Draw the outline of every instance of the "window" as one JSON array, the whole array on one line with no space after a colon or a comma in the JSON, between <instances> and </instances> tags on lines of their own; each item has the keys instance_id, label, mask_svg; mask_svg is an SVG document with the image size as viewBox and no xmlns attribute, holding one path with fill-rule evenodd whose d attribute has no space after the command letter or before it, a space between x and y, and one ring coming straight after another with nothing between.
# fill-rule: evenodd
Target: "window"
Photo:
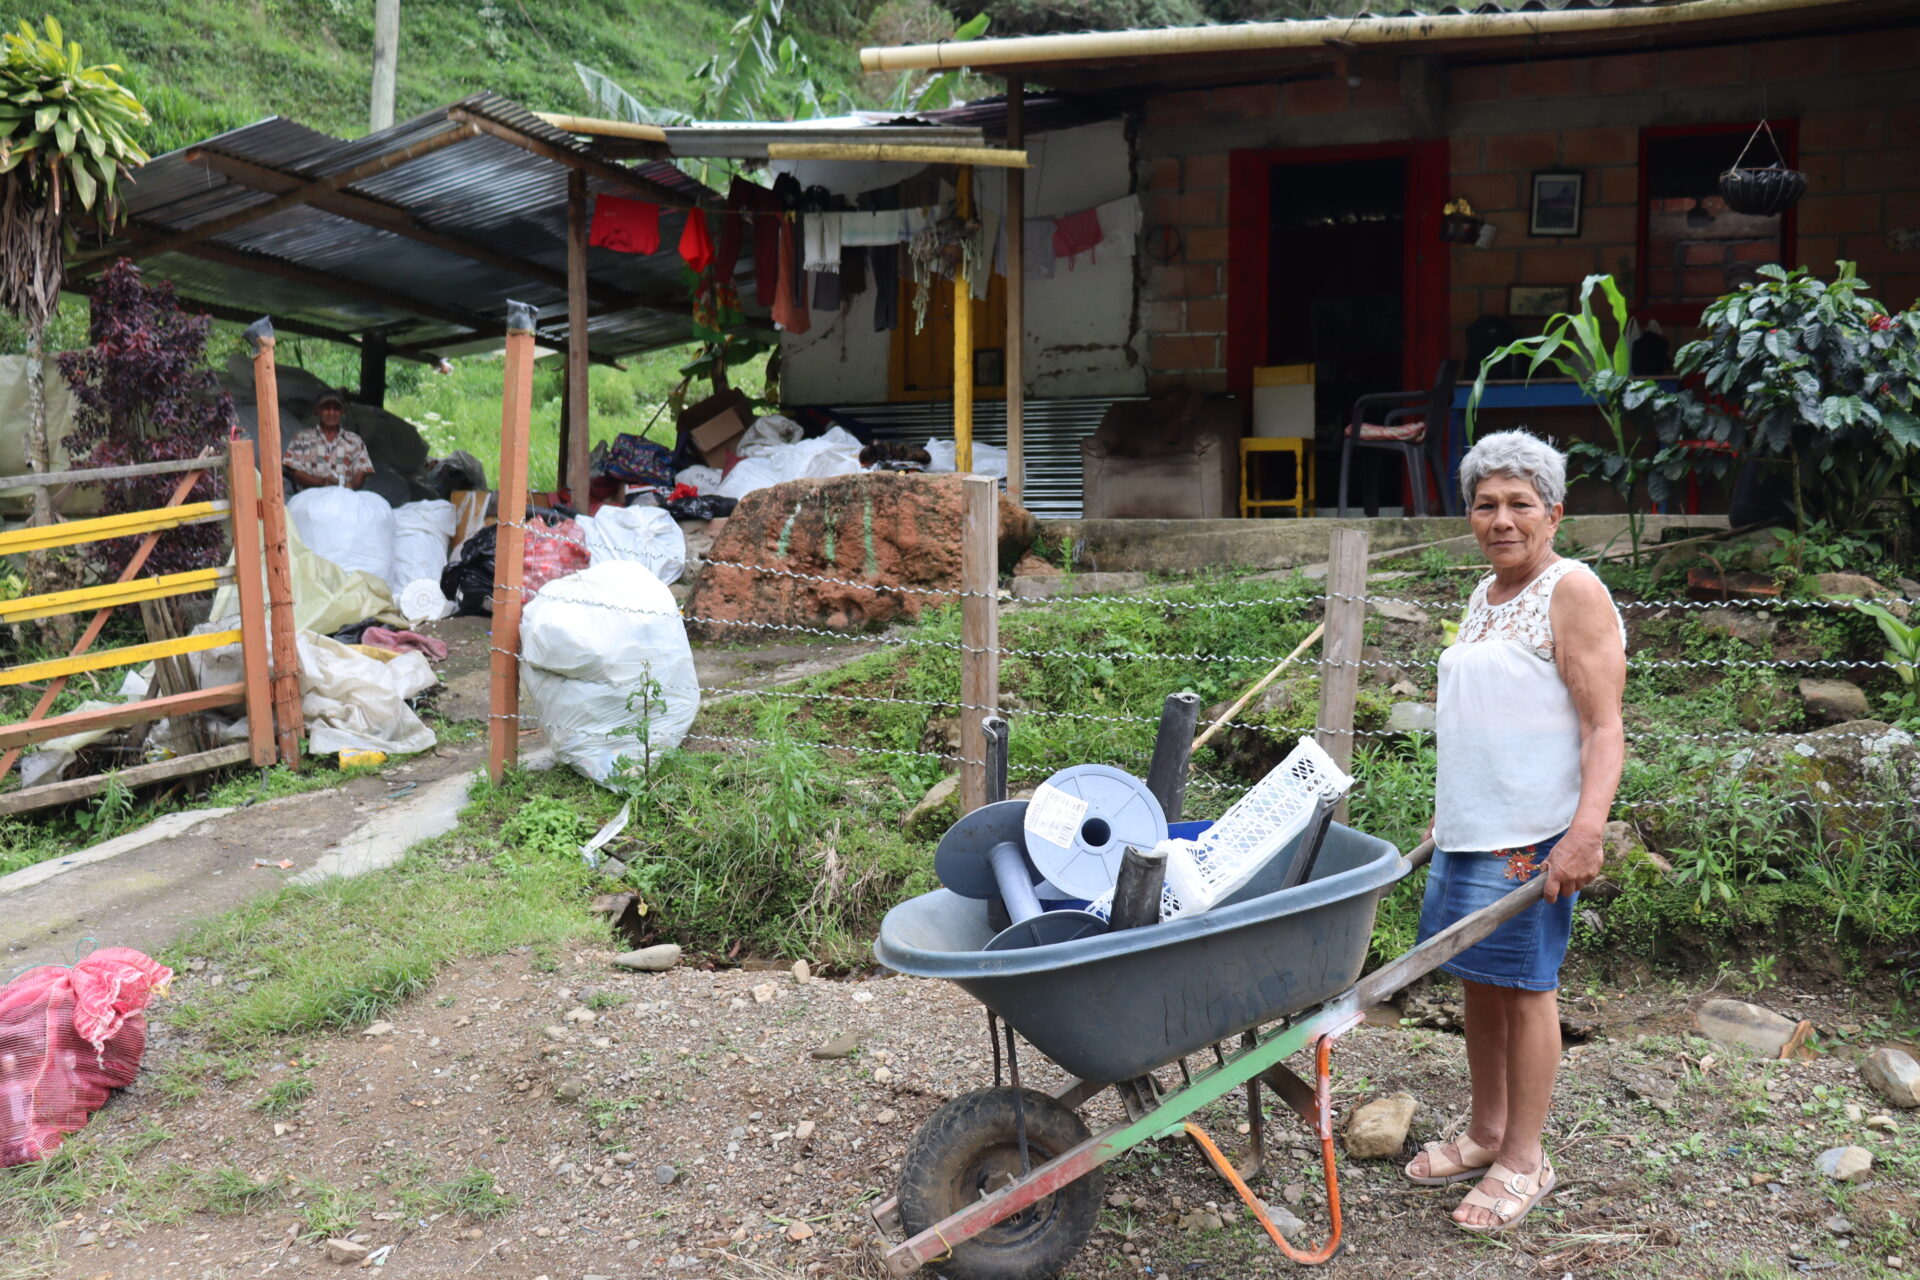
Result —
<instances>
[{"instance_id":1,"label":"window","mask_svg":"<svg viewBox=\"0 0 1920 1280\"><path fill-rule=\"evenodd\" d=\"M1706 304L1756 278L1760 265L1786 262L1792 253L1792 212L1762 217L1732 212L1719 195L1718 176L1736 163L1753 127L1751 123L1644 129L1641 139L1639 273L1636 312L1674 323L1694 324ZM1792 121L1771 123L1789 165L1795 163L1796 131ZM1774 155L1763 137L1748 156L1748 164L1771 164Z\"/></svg>"}]
</instances>

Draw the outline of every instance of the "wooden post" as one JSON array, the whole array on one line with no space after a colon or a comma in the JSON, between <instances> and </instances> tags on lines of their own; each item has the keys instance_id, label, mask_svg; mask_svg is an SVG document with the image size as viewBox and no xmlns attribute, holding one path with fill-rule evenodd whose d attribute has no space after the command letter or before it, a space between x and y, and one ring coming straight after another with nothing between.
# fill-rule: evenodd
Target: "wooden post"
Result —
<instances>
[{"instance_id":1,"label":"wooden post","mask_svg":"<svg viewBox=\"0 0 1920 1280\"><path fill-rule=\"evenodd\" d=\"M1359 661L1363 645L1368 538L1364 532L1337 528L1331 534L1323 651L1317 741L1342 769L1350 771ZM1334 815L1336 820L1344 822L1348 813L1344 799Z\"/></svg>"},{"instance_id":2,"label":"wooden post","mask_svg":"<svg viewBox=\"0 0 1920 1280\"><path fill-rule=\"evenodd\" d=\"M501 446L497 501L496 576L492 618L490 668L489 776L497 785L507 767L517 762L520 705L518 659L522 597L535 312L531 307L510 302L505 358Z\"/></svg>"},{"instance_id":3,"label":"wooden post","mask_svg":"<svg viewBox=\"0 0 1920 1280\"><path fill-rule=\"evenodd\" d=\"M251 761L257 767L268 767L275 761L271 683L261 547L259 487L253 442L241 440L230 443L228 466L236 581L241 621L245 700Z\"/></svg>"},{"instance_id":4,"label":"wooden post","mask_svg":"<svg viewBox=\"0 0 1920 1280\"><path fill-rule=\"evenodd\" d=\"M998 701L998 484L991 477L968 475L962 476L963 518L962 545L963 637L961 697L962 812L970 812L988 802L984 716L997 713Z\"/></svg>"},{"instance_id":5,"label":"wooden post","mask_svg":"<svg viewBox=\"0 0 1920 1280\"><path fill-rule=\"evenodd\" d=\"M300 660L297 646L284 488L274 337L270 320L263 319L248 328L245 335L253 342L261 514L270 616L272 700L279 759L291 768L299 768L300 740L304 728L300 687Z\"/></svg>"},{"instance_id":6,"label":"wooden post","mask_svg":"<svg viewBox=\"0 0 1920 1280\"><path fill-rule=\"evenodd\" d=\"M589 510L590 411L587 265L588 231L586 174L576 170L569 174L567 259L568 331L565 372L567 391L566 451L563 469L572 506L584 514ZM705 216L697 209L688 211L689 218Z\"/></svg>"},{"instance_id":7,"label":"wooden post","mask_svg":"<svg viewBox=\"0 0 1920 1280\"><path fill-rule=\"evenodd\" d=\"M1007 494L1017 504L1022 501L1024 482L1023 468L1024 366L1024 169L1014 168L1007 171L1005 222L1007 250L1005 349L1004 353L1005 401L1008 459ZM1024 149L1023 99L1025 82L1017 76L1007 80L1007 148L1014 150Z\"/></svg>"},{"instance_id":8,"label":"wooden post","mask_svg":"<svg viewBox=\"0 0 1920 1280\"><path fill-rule=\"evenodd\" d=\"M559 442L555 464L553 487L556 491L567 489L570 451L571 399L571 384L570 369L563 369L560 387L558 438Z\"/></svg>"},{"instance_id":9,"label":"wooden post","mask_svg":"<svg viewBox=\"0 0 1920 1280\"><path fill-rule=\"evenodd\" d=\"M956 447L956 470L964 475L972 470L972 442L974 390L972 360L973 347L971 299L971 284L963 259L953 281L954 342L953 363L954 428ZM972 216L972 168L964 165L958 167L955 213L963 221Z\"/></svg>"},{"instance_id":10,"label":"wooden post","mask_svg":"<svg viewBox=\"0 0 1920 1280\"><path fill-rule=\"evenodd\" d=\"M374 0L374 36L369 125L369 132L378 132L393 126L397 83L397 62L400 37L400 0Z\"/></svg>"}]
</instances>

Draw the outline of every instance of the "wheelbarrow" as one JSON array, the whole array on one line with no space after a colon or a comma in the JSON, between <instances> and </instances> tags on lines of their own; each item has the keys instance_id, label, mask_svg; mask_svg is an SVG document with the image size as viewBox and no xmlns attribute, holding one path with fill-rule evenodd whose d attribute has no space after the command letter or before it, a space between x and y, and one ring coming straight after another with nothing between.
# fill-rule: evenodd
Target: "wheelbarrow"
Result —
<instances>
[{"instance_id":1,"label":"wheelbarrow","mask_svg":"<svg viewBox=\"0 0 1920 1280\"><path fill-rule=\"evenodd\" d=\"M875 949L879 962L904 974L949 979L987 1006L996 1084L947 1101L915 1134L904 1153L897 1195L876 1205L871 1215L890 1246L883 1255L888 1274L901 1278L930 1263L950 1280L1037 1280L1066 1268L1091 1234L1104 1199L1104 1163L1146 1141L1186 1134L1233 1186L1284 1255L1304 1265L1326 1262L1340 1251L1343 1226L1334 1145L1329 1061L1334 1040L1361 1022L1366 1011L1471 946L1542 896L1543 874L1366 976L1362 974L1378 900L1431 855L1431 840L1406 857L1387 841L1333 823L1308 881L1282 890L1261 875L1211 911L1136 929L1009 951L982 950L993 933L986 903L939 889L895 906L885 917ZM1272 1225L1247 1186L1264 1162L1263 1083L1316 1132L1321 1152L1331 1234L1316 1250L1296 1248ZM1242 1085L1246 1088L1250 1148L1236 1167L1188 1117ZM1021 1086L1017 1038L1023 1038L1074 1077L1049 1094ZM1076 1111L1108 1088L1116 1089L1128 1119L1092 1134ZM1301 1049L1311 1049L1311 1084L1284 1064ZM1001 1085L1001 1019L1010 1086ZM1185 1059L1205 1051L1211 1063L1195 1071ZM1173 834L1192 835L1207 824L1182 824Z\"/></svg>"}]
</instances>

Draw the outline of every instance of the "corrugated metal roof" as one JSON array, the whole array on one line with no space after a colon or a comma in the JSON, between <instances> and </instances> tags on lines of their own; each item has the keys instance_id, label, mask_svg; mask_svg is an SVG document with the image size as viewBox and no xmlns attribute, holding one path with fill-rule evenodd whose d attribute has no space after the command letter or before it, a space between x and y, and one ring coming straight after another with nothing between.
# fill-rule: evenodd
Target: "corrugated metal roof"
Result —
<instances>
[{"instance_id":1,"label":"corrugated metal roof","mask_svg":"<svg viewBox=\"0 0 1920 1280\"><path fill-rule=\"evenodd\" d=\"M984 146L986 141L982 129L954 123L937 124L914 118L873 113L780 122L701 122L663 127L668 148L678 157L767 160L769 143L790 142L859 142L863 143L908 142L925 145Z\"/></svg>"},{"instance_id":2,"label":"corrugated metal roof","mask_svg":"<svg viewBox=\"0 0 1920 1280\"><path fill-rule=\"evenodd\" d=\"M174 280L182 297L354 336L378 333L392 346L424 351L499 340L508 297L537 307L546 340L565 341L566 211L570 166L483 131L350 184L340 194L360 199L376 224L310 203L284 208L188 246L151 255L150 273ZM289 186L322 180L462 128L468 116L501 125L545 147L563 149L605 166L588 177L588 192L634 195L632 187L613 179L614 162L498 95L480 94L359 139L343 141L286 119L270 118L157 158L137 172L127 194L128 225L138 240L159 240L266 205ZM587 329L595 357L619 356L687 340L687 305L679 257L669 249L646 257L589 249L589 276L600 297ZM670 200L715 202L718 196L668 163L654 162L624 170ZM267 191L235 178L236 162L280 175L278 187ZM382 228L379 216L460 244L448 247ZM664 244L676 243L686 214L668 209L661 220ZM479 261L459 249L477 244L492 261ZM531 273L501 265L501 255L535 268Z\"/></svg>"}]
</instances>

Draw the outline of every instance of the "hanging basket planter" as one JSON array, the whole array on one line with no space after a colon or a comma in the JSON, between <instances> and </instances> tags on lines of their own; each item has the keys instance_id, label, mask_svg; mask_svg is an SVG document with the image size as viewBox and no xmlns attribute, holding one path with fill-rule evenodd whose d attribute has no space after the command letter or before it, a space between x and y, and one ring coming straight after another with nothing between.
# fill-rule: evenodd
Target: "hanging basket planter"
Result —
<instances>
[{"instance_id":1,"label":"hanging basket planter","mask_svg":"<svg viewBox=\"0 0 1920 1280\"><path fill-rule=\"evenodd\" d=\"M1807 176L1801 171L1786 167L1783 153L1767 122L1763 119L1752 134L1734 166L1720 175L1719 186L1721 196L1732 211L1746 215L1769 216L1781 213L1795 204L1806 191ZM1743 167L1746 154L1764 129L1776 153L1776 162L1765 167Z\"/></svg>"}]
</instances>

